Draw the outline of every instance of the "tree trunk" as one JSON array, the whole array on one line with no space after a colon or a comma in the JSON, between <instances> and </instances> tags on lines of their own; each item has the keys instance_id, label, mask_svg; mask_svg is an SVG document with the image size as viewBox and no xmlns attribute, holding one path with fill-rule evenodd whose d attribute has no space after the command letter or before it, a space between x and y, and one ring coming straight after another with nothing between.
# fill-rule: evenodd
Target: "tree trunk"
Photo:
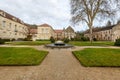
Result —
<instances>
[{"instance_id":1,"label":"tree trunk","mask_svg":"<svg viewBox=\"0 0 120 80\"><path fill-rule=\"evenodd\" d=\"M90 38L89 36L90 39L91 44L93 42L93 38L92 27L90 29Z\"/></svg>"}]
</instances>

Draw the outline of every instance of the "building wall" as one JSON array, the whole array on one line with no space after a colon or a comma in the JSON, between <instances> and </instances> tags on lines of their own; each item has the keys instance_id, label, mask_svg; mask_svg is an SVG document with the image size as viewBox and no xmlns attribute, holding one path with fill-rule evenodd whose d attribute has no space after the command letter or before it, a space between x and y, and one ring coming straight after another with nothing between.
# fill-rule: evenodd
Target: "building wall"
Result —
<instances>
[{"instance_id":1,"label":"building wall","mask_svg":"<svg viewBox=\"0 0 120 80\"><path fill-rule=\"evenodd\" d=\"M71 40L73 38L75 38L76 34L73 29L69 26L68 28L61 30L56 31L55 33L55 37L53 38L58 39L62 39L67 38Z\"/></svg>"},{"instance_id":2,"label":"building wall","mask_svg":"<svg viewBox=\"0 0 120 80\"><path fill-rule=\"evenodd\" d=\"M8 19L7 18L0 15L0 38L5 39L16 39L16 40L20 38L26 38L28 31L27 27L28 28L26 25L25 25L12 20Z\"/></svg>"},{"instance_id":3,"label":"building wall","mask_svg":"<svg viewBox=\"0 0 120 80\"><path fill-rule=\"evenodd\" d=\"M50 39L51 36L54 36L54 31L51 27L39 26L38 26L37 30L38 34L37 35L37 39L47 40Z\"/></svg>"},{"instance_id":4,"label":"building wall","mask_svg":"<svg viewBox=\"0 0 120 80\"><path fill-rule=\"evenodd\" d=\"M70 39L75 37L76 36L74 31L72 30L73 31L64 30L60 30L56 32L56 30L55 30L50 26L46 26L42 25L44 26L38 26L37 29L37 35L35 39L47 40L50 39L51 36L55 38L57 40L61 40L65 38L69 38Z\"/></svg>"},{"instance_id":5,"label":"building wall","mask_svg":"<svg viewBox=\"0 0 120 80\"><path fill-rule=\"evenodd\" d=\"M112 41L116 41L115 40L120 38L120 24L116 25L114 28L113 26L112 33Z\"/></svg>"},{"instance_id":6,"label":"building wall","mask_svg":"<svg viewBox=\"0 0 120 80\"><path fill-rule=\"evenodd\" d=\"M57 40L62 40L64 37L63 32L56 33L55 31L54 36L54 38Z\"/></svg>"},{"instance_id":7,"label":"building wall","mask_svg":"<svg viewBox=\"0 0 120 80\"><path fill-rule=\"evenodd\" d=\"M64 30L64 34L63 32L65 38L72 39L70 38L75 38L76 35L75 31L72 29L73 28L69 26L68 28Z\"/></svg>"},{"instance_id":8,"label":"building wall","mask_svg":"<svg viewBox=\"0 0 120 80\"><path fill-rule=\"evenodd\" d=\"M114 41L119 38L120 38L120 24L115 25L112 29L110 29L104 30L96 32L93 32L93 38L96 38L97 40L104 41ZM90 36L89 33L84 34L85 37L89 37Z\"/></svg>"},{"instance_id":9,"label":"building wall","mask_svg":"<svg viewBox=\"0 0 120 80\"><path fill-rule=\"evenodd\" d=\"M76 35L75 32L73 32L67 31L66 33L66 31L63 33L64 37L65 38L69 38L67 39L75 38Z\"/></svg>"}]
</instances>

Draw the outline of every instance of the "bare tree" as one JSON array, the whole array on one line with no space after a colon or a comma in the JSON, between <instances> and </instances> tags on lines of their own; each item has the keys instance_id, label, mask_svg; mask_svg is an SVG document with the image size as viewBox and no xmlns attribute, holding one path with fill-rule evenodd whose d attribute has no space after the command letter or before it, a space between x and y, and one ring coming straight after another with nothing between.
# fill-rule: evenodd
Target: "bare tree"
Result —
<instances>
[{"instance_id":1,"label":"bare tree","mask_svg":"<svg viewBox=\"0 0 120 80\"><path fill-rule=\"evenodd\" d=\"M94 21L97 20L105 20L105 18L112 18L114 14L115 15L119 9L119 0L71 0L71 9L72 19L71 19L73 24L76 24L82 21L83 22L85 22L89 28L90 32L90 40L92 44L92 33L93 35L92 29L94 25Z\"/></svg>"}]
</instances>

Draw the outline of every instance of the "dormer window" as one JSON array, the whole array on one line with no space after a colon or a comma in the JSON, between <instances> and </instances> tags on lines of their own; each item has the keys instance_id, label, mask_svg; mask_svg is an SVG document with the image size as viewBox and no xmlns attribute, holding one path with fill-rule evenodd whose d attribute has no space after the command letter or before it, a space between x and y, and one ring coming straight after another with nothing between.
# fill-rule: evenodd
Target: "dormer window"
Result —
<instances>
[{"instance_id":1,"label":"dormer window","mask_svg":"<svg viewBox=\"0 0 120 80\"><path fill-rule=\"evenodd\" d=\"M23 24L23 23L22 19L20 22Z\"/></svg>"},{"instance_id":2,"label":"dormer window","mask_svg":"<svg viewBox=\"0 0 120 80\"><path fill-rule=\"evenodd\" d=\"M6 13L5 13L1 11L0 14L1 15L5 17L6 17Z\"/></svg>"},{"instance_id":3,"label":"dormer window","mask_svg":"<svg viewBox=\"0 0 120 80\"><path fill-rule=\"evenodd\" d=\"M0 15L3 15L3 12L1 10Z\"/></svg>"},{"instance_id":4,"label":"dormer window","mask_svg":"<svg viewBox=\"0 0 120 80\"><path fill-rule=\"evenodd\" d=\"M17 21L17 19L13 17L12 19L15 21Z\"/></svg>"},{"instance_id":5,"label":"dormer window","mask_svg":"<svg viewBox=\"0 0 120 80\"><path fill-rule=\"evenodd\" d=\"M3 12L3 16L6 17L6 13Z\"/></svg>"}]
</instances>

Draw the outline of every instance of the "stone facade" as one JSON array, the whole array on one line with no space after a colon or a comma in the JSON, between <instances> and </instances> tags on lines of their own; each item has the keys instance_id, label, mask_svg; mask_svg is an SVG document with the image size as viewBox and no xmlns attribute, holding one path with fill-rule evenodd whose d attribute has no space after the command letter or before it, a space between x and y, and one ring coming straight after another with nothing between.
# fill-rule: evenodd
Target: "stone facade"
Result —
<instances>
[{"instance_id":1,"label":"stone facade","mask_svg":"<svg viewBox=\"0 0 120 80\"><path fill-rule=\"evenodd\" d=\"M70 26L64 30L64 37L69 39L74 38L75 38L76 34L72 27Z\"/></svg>"},{"instance_id":2,"label":"stone facade","mask_svg":"<svg viewBox=\"0 0 120 80\"><path fill-rule=\"evenodd\" d=\"M71 38L75 38L76 34L72 27L70 25L68 28L61 30L55 30L55 34L54 38L58 40L61 39L67 38L71 40Z\"/></svg>"},{"instance_id":3,"label":"stone facade","mask_svg":"<svg viewBox=\"0 0 120 80\"><path fill-rule=\"evenodd\" d=\"M50 39L51 36L54 36L54 30L50 25L46 24L41 24L43 25L38 25L37 30L37 38L35 39L46 40Z\"/></svg>"},{"instance_id":4,"label":"stone facade","mask_svg":"<svg viewBox=\"0 0 120 80\"><path fill-rule=\"evenodd\" d=\"M24 23L23 21L18 18L14 16L9 14L6 12L2 10L0 10L0 38L3 39L8 39L12 40L13 39L17 40L20 39L24 39L28 37L28 36L32 36L32 39L33 41L38 40L49 40L51 36L52 37L55 37L53 38L58 39L68 38L70 39L75 37L75 33L73 29L69 26L67 29L59 30L55 30L52 28L53 27L47 24L38 25L34 25L35 26L37 27L32 27L34 26L29 24Z\"/></svg>"},{"instance_id":5,"label":"stone facade","mask_svg":"<svg viewBox=\"0 0 120 80\"><path fill-rule=\"evenodd\" d=\"M93 30L93 38L95 38L100 41L114 41L119 38L120 38L120 24L116 24L118 25L108 26L109 27L95 28ZM85 37L89 37L89 31L86 31L84 35Z\"/></svg>"},{"instance_id":6,"label":"stone facade","mask_svg":"<svg viewBox=\"0 0 120 80\"><path fill-rule=\"evenodd\" d=\"M65 38L68 38L71 39L71 38L74 38L76 35L74 31L70 26L67 29L63 29L63 30L56 30L56 29L55 30L49 25L47 24L38 25L36 29L31 29L31 33L33 32L34 34L31 35L35 37L32 37L32 40L49 40L50 39L50 37L54 37L56 40L61 40ZM36 32L35 31L36 31ZM35 36L34 35L35 35Z\"/></svg>"},{"instance_id":7,"label":"stone facade","mask_svg":"<svg viewBox=\"0 0 120 80\"><path fill-rule=\"evenodd\" d=\"M5 39L12 39L10 40L14 39L18 40L16 39L22 39L26 38L26 37L28 33L28 28L26 24L24 22L17 18L1 10L0 11L0 38Z\"/></svg>"}]
</instances>

